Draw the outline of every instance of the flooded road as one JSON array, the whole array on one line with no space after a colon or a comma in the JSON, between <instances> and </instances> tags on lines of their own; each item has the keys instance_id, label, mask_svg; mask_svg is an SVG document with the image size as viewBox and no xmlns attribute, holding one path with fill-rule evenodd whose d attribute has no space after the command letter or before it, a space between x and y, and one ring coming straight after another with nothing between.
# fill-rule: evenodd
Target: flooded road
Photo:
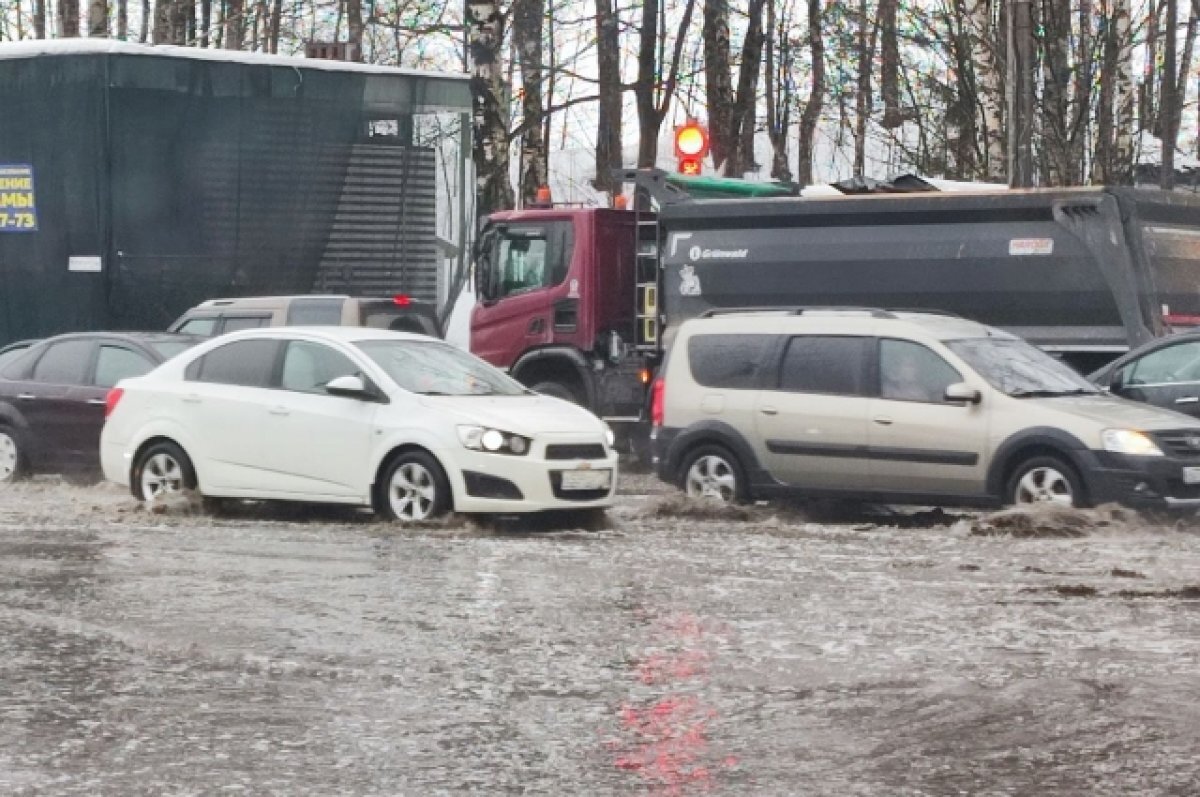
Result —
<instances>
[{"instance_id":1,"label":"flooded road","mask_svg":"<svg viewBox=\"0 0 1200 797\"><path fill-rule=\"evenodd\" d=\"M1200 532L1129 518L1085 525L1076 537L979 535L972 520L926 518L942 525L852 517L820 522L771 506L716 514L661 495L644 479L631 481L608 529L527 532L460 521L411 531L342 514L259 510L229 517L145 513L117 488L26 483L0 492L0 795L73 795L780 794L858 795L1195 794L1200 786Z\"/></svg>"}]
</instances>

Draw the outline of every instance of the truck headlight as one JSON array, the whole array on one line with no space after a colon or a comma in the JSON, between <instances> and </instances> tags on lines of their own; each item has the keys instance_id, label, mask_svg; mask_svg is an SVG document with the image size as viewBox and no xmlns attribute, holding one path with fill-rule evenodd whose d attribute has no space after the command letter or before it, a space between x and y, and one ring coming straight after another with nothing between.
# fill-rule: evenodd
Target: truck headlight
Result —
<instances>
[{"instance_id":1,"label":"truck headlight","mask_svg":"<svg viewBox=\"0 0 1200 797\"><path fill-rule=\"evenodd\" d=\"M525 454L530 449L530 440L522 436L486 427L473 425L459 425L457 430L460 441L463 446L472 450L519 455Z\"/></svg>"},{"instance_id":2,"label":"truck headlight","mask_svg":"<svg viewBox=\"0 0 1200 797\"><path fill-rule=\"evenodd\" d=\"M606 425L605 428L605 436L606 442L609 448L613 447L615 443L615 433L611 428Z\"/></svg>"},{"instance_id":3,"label":"truck headlight","mask_svg":"<svg viewBox=\"0 0 1200 797\"><path fill-rule=\"evenodd\" d=\"M1163 452L1151 438L1143 432L1125 429L1107 429L1102 432L1101 437L1104 450L1110 452L1142 456L1164 456Z\"/></svg>"}]
</instances>

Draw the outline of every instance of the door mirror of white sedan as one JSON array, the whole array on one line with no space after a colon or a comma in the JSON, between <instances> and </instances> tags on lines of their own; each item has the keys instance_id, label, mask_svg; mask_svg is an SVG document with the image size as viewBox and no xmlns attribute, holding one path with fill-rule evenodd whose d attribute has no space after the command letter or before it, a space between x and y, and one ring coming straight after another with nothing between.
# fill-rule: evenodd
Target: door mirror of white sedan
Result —
<instances>
[{"instance_id":1,"label":"door mirror of white sedan","mask_svg":"<svg viewBox=\"0 0 1200 797\"><path fill-rule=\"evenodd\" d=\"M370 401L377 400L376 392L369 387L362 377L355 375L347 375L333 379L325 385L325 391L331 395Z\"/></svg>"},{"instance_id":2,"label":"door mirror of white sedan","mask_svg":"<svg viewBox=\"0 0 1200 797\"><path fill-rule=\"evenodd\" d=\"M976 404L980 403L982 397L980 391L972 387L965 383L957 383L947 386L944 396L946 402Z\"/></svg>"}]
</instances>

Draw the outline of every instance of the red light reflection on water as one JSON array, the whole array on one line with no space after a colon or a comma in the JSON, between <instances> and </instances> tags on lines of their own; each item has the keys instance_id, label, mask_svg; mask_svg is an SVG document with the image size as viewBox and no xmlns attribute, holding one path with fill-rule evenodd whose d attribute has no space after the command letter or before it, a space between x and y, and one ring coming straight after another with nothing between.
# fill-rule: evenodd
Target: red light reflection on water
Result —
<instances>
[{"instance_id":1,"label":"red light reflection on water","mask_svg":"<svg viewBox=\"0 0 1200 797\"><path fill-rule=\"evenodd\" d=\"M732 756L719 757L712 747L708 733L709 724L718 716L715 708L703 702L697 694L707 682L714 657L712 649L723 634L690 614L680 614L653 623L652 646L632 664L632 676L642 693L648 686L660 694L623 703L618 710L620 736L607 745L614 751L614 766L637 776L657 795L681 795L707 792L714 787L721 772L737 765L737 759Z\"/></svg>"}]
</instances>

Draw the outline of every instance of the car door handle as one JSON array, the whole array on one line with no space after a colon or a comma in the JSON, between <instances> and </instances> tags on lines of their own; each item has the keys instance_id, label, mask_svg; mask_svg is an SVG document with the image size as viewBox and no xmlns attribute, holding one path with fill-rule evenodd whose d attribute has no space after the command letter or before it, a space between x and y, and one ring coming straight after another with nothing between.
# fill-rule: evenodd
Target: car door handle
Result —
<instances>
[{"instance_id":1,"label":"car door handle","mask_svg":"<svg viewBox=\"0 0 1200 797\"><path fill-rule=\"evenodd\" d=\"M775 415L779 412L775 407L771 406L765 406L760 408L760 413L767 415Z\"/></svg>"},{"instance_id":2,"label":"car door handle","mask_svg":"<svg viewBox=\"0 0 1200 797\"><path fill-rule=\"evenodd\" d=\"M1200 397L1192 396L1177 398L1174 403L1177 404L1191 404L1200 403Z\"/></svg>"},{"instance_id":3,"label":"car door handle","mask_svg":"<svg viewBox=\"0 0 1200 797\"><path fill-rule=\"evenodd\" d=\"M892 418L885 416L877 416L873 418L874 423L881 425L892 425L894 422Z\"/></svg>"},{"instance_id":4,"label":"car door handle","mask_svg":"<svg viewBox=\"0 0 1200 797\"><path fill-rule=\"evenodd\" d=\"M290 415L290 409L280 406L270 408L269 412L270 414L280 416L285 416Z\"/></svg>"},{"instance_id":5,"label":"car door handle","mask_svg":"<svg viewBox=\"0 0 1200 797\"><path fill-rule=\"evenodd\" d=\"M182 401L186 403L197 404L201 403L201 399L199 395L194 394L190 394L183 397Z\"/></svg>"},{"instance_id":6,"label":"car door handle","mask_svg":"<svg viewBox=\"0 0 1200 797\"><path fill-rule=\"evenodd\" d=\"M93 398L86 401L88 405L97 406L102 406L106 405L106 400L104 399Z\"/></svg>"},{"instance_id":7,"label":"car door handle","mask_svg":"<svg viewBox=\"0 0 1200 797\"><path fill-rule=\"evenodd\" d=\"M27 401L34 400L37 398L34 394L23 393L22 394L18 394L17 399Z\"/></svg>"}]
</instances>

